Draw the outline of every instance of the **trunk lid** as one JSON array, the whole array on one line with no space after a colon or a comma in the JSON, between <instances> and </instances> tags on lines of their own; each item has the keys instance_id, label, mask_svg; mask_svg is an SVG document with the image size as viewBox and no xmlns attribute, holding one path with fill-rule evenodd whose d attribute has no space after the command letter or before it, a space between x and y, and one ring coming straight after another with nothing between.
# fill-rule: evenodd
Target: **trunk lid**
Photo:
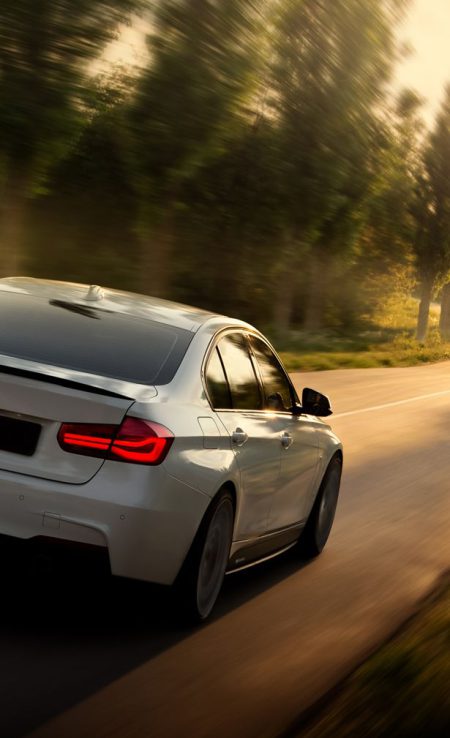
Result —
<instances>
[{"instance_id":1,"label":"trunk lid","mask_svg":"<svg viewBox=\"0 0 450 738\"><path fill-rule=\"evenodd\" d=\"M45 375L41 364L39 371L9 374L7 368L0 368L0 469L66 483L81 484L90 480L104 463L102 459L67 453L58 445L57 436L61 423L94 423L119 425L134 401L133 397L120 396L104 389L98 389L77 377L71 376L71 381ZM153 388L147 387L148 395Z\"/></svg>"}]
</instances>

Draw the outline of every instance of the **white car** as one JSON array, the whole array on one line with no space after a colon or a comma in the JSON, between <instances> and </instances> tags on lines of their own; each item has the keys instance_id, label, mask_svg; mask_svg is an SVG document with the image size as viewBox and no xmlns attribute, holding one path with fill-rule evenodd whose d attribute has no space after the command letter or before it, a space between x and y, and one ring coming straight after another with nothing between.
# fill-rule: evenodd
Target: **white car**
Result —
<instances>
[{"instance_id":1,"label":"white car","mask_svg":"<svg viewBox=\"0 0 450 738\"><path fill-rule=\"evenodd\" d=\"M327 398L312 390L304 391L301 405L294 388L272 346L255 328L243 322L163 300L91 286L25 278L0 279L0 534L23 539L46 537L106 547L113 574L177 587L185 609L197 619L205 619L214 607L225 573L242 569L297 545L307 557L321 553L331 529L338 497L342 464L342 444L320 417L332 414Z\"/></svg>"}]
</instances>

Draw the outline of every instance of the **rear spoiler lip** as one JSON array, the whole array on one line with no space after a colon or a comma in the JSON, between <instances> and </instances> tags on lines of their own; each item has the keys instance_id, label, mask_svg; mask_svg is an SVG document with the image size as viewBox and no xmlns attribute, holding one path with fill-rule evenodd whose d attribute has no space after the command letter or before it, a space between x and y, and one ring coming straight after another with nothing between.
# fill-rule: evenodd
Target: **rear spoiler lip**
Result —
<instances>
[{"instance_id":1,"label":"rear spoiler lip","mask_svg":"<svg viewBox=\"0 0 450 738\"><path fill-rule=\"evenodd\" d=\"M0 373L26 377L40 381L53 383L99 394L142 402L146 402L156 397L158 393L156 387L149 385L145 385L83 372L72 369L50 365L0 354Z\"/></svg>"}]
</instances>

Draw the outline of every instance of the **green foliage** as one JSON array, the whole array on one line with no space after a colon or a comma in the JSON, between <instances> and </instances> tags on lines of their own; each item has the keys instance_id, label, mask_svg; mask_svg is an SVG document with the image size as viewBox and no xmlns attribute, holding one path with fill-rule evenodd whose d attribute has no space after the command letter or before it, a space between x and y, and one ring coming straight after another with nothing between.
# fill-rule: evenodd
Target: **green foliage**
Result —
<instances>
[{"instance_id":1,"label":"green foliage","mask_svg":"<svg viewBox=\"0 0 450 738\"><path fill-rule=\"evenodd\" d=\"M426 344L418 345L414 338L417 309L417 300L400 290L395 290L391 284L389 297L383 293L379 296L377 308L361 322L359 329L344 332L325 332L318 334L301 332L292 333L288 340L276 345L281 348L281 355L289 371L317 371L344 368L364 368L410 366L441 361L450 359L450 343L441 340L438 329L439 317L439 307L431 306L431 329Z\"/></svg>"},{"instance_id":2,"label":"green foliage","mask_svg":"<svg viewBox=\"0 0 450 738\"><path fill-rule=\"evenodd\" d=\"M7 249L17 252L23 229L28 254L23 263L36 274L108 282L175 298L230 314L238 314L262 327L271 324L274 337L289 337L289 332L324 330L324 337L363 334L383 287L385 296L392 288L383 275L400 265L410 267L413 254L419 274L439 285L448 270L450 193L448 99L421 156L420 99L407 89L393 103L388 86L399 55L396 26L410 3L391 0L268 0L264 2L200 0L5 0L0 7L0 184L3 190L2 268L16 271L18 259L7 259ZM133 78L118 70L92 85L92 65L123 22L142 7L149 18L148 59ZM382 350L379 342L365 340L357 361L370 361L361 353ZM333 347L344 363L354 347ZM38 196L30 212L23 214L28 196Z\"/></svg>"},{"instance_id":3,"label":"green foliage","mask_svg":"<svg viewBox=\"0 0 450 738\"><path fill-rule=\"evenodd\" d=\"M169 0L156 6L154 28L149 37L151 64L141 78L129 113L130 145L134 158L133 165L145 197L144 206L149 206L152 201L162 208L178 196L180 183L193 178L199 167L221 151L239 115L245 114L245 100L258 64L256 37L261 28L261 17L252 4L241 0L219 3L209 0Z\"/></svg>"},{"instance_id":4,"label":"green foliage","mask_svg":"<svg viewBox=\"0 0 450 738\"><path fill-rule=\"evenodd\" d=\"M325 316L330 286L354 262L360 248L360 236L368 218L368 210L382 150L381 112L397 52L394 31L396 16L392 5L381 1L341 0L328 4L315 0L289 0L279 5L273 72L274 85L273 106L279 118L282 157L286 180L286 202L294 237L304 248L305 242L311 246L310 273L311 285L305 320L308 328L319 328Z\"/></svg>"},{"instance_id":5,"label":"green foliage","mask_svg":"<svg viewBox=\"0 0 450 738\"><path fill-rule=\"evenodd\" d=\"M287 166L290 174L289 187L292 208L301 229L310 232L330 226L335 219L346 222L359 204L366 191L368 174L378 121L375 108L382 102L395 58L395 46L391 19L383 10L383 2L362 2L358 0L339 0L328 5L316 0L290 0L280 5L273 71L275 89L274 104L279 113Z\"/></svg>"},{"instance_id":6,"label":"green foliage","mask_svg":"<svg viewBox=\"0 0 450 738\"><path fill-rule=\"evenodd\" d=\"M137 249L133 230L136 213L135 195L123 157L120 136L120 123L123 101L129 85L128 77L116 69L113 77L98 78L88 90L89 110L89 121L82 130L76 146L53 171L51 192L42 194L32 205L30 212L29 243L26 269L39 277L58 278L63 270L66 279L94 283L104 282L106 273L109 285L136 290L135 274L130 256Z\"/></svg>"},{"instance_id":7,"label":"green foliage","mask_svg":"<svg viewBox=\"0 0 450 738\"><path fill-rule=\"evenodd\" d=\"M438 114L434 130L429 135L423 151L421 164L417 172L416 196L412 210L415 222L415 235L413 245L418 276L421 284L421 302L419 310L417 326L417 338L421 343L426 337L428 323L429 305L436 288L442 286L450 269L450 89L448 85L442 107Z\"/></svg>"},{"instance_id":8,"label":"green foliage","mask_svg":"<svg viewBox=\"0 0 450 738\"><path fill-rule=\"evenodd\" d=\"M127 114L127 138L131 169L139 199L138 233L140 237L140 255L138 260L143 288L157 294L166 294L173 282L171 265L173 252L183 239L178 233L180 211L187 209L190 198L188 188L200 189L197 178L203 179L203 167L210 168L222 155L227 161L228 147L232 149L243 125L248 125L252 115L249 105L257 86L258 71L261 63L259 38L265 34L261 10L245 0L231 0L225 4L212 0L170 0L156 6L149 42L151 63L142 75Z\"/></svg>"},{"instance_id":9,"label":"green foliage","mask_svg":"<svg viewBox=\"0 0 450 738\"><path fill-rule=\"evenodd\" d=\"M7 181L22 176L28 192L46 175L49 166L57 162L73 142L84 119L83 105L89 62L97 56L108 41L112 39L120 23L125 22L131 12L141 6L141 0L1 0L0 12L0 150Z\"/></svg>"},{"instance_id":10,"label":"green foliage","mask_svg":"<svg viewBox=\"0 0 450 738\"><path fill-rule=\"evenodd\" d=\"M431 283L433 287L445 278L450 268L450 85L446 91L446 95L436 121L435 129L430 133L423 154L423 163L418 178L414 215L416 221L417 235L413 244L415 253L418 272L422 281Z\"/></svg>"}]
</instances>

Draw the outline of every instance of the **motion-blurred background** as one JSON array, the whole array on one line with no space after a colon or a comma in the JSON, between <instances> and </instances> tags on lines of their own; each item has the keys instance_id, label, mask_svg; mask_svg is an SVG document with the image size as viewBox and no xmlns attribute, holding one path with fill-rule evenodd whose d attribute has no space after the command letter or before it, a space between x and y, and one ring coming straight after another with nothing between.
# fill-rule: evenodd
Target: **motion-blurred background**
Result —
<instances>
[{"instance_id":1,"label":"motion-blurred background","mask_svg":"<svg viewBox=\"0 0 450 738\"><path fill-rule=\"evenodd\" d=\"M20 274L96 283L163 296L246 318L275 335L286 350L295 349L299 340L317 350L312 337L321 335L343 349L367 349L393 340L393 350L409 350L413 335L425 342L430 304L446 283L450 264L450 88L434 114L421 93L403 86L400 71L409 53L403 25L422 0L78 0L2 0L0 4L0 182L1 202L0 275ZM450 333L443 310L440 335L434 330L433 347Z\"/></svg>"}]
</instances>

